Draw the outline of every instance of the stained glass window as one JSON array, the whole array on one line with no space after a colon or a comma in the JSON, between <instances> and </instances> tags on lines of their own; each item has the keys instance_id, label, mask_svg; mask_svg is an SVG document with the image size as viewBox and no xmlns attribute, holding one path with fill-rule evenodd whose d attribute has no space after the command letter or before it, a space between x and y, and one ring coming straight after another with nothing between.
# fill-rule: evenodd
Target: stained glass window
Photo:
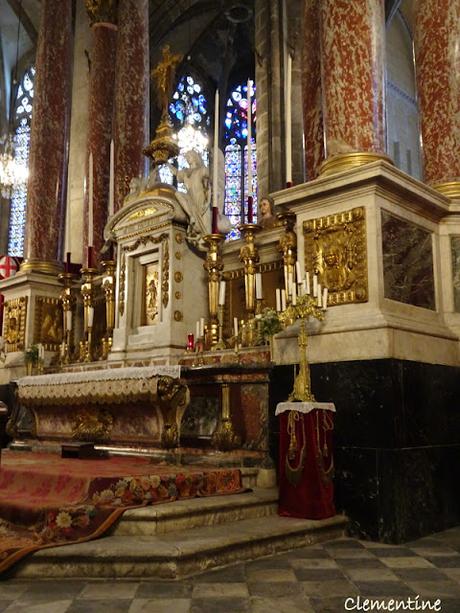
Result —
<instances>
[{"instance_id":1,"label":"stained glass window","mask_svg":"<svg viewBox=\"0 0 460 613\"><path fill-rule=\"evenodd\" d=\"M15 161L27 171L28 167L30 140L30 133L34 88L35 67L31 67L25 71L22 79L17 88L14 110L14 120L15 130L14 143ZM8 254L15 256L23 256L27 195L27 184L14 189L11 196L8 242Z\"/></svg>"},{"instance_id":2,"label":"stained glass window","mask_svg":"<svg viewBox=\"0 0 460 613\"><path fill-rule=\"evenodd\" d=\"M236 225L247 221L248 173L248 150L247 146L248 128L248 109L247 82L234 88L227 101L225 120L225 198L224 211L234 226L228 236L229 240L240 237ZM251 80L250 85L251 89L252 139L252 173L253 208L254 220L257 216L257 175L256 152L256 110L255 85Z\"/></svg>"},{"instance_id":3,"label":"stained glass window","mask_svg":"<svg viewBox=\"0 0 460 613\"><path fill-rule=\"evenodd\" d=\"M208 111L208 103L201 86L191 75L184 75L180 79L169 107L169 114L174 127L180 151L176 164L179 170L189 166L184 157L184 153L192 149L198 151L207 167L209 163L208 132L210 124L210 119ZM162 166L160 170L161 181L169 184L173 184L173 176L168 166ZM180 191L185 191L185 187L181 184L177 184Z\"/></svg>"}]
</instances>

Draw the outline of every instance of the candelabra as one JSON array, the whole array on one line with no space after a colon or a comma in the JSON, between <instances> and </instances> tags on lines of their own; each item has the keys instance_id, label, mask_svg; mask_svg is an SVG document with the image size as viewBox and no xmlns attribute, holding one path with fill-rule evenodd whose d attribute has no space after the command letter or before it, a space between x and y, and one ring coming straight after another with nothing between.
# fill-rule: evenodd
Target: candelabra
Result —
<instances>
[{"instance_id":1,"label":"candelabra","mask_svg":"<svg viewBox=\"0 0 460 613\"><path fill-rule=\"evenodd\" d=\"M81 292L83 300L84 316L84 320L83 324L84 330L84 339L80 343L80 361L85 362L91 362L93 358L92 333L94 314L93 300L94 286L94 278L98 270L88 267L81 270L83 279L83 282L81 286Z\"/></svg>"},{"instance_id":2,"label":"candelabra","mask_svg":"<svg viewBox=\"0 0 460 613\"><path fill-rule=\"evenodd\" d=\"M230 387L228 383L224 383L222 386L222 408L220 421L212 436L212 443L215 448L223 451L227 451L238 447L241 443L240 437L235 434L230 413Z\"/></svg>"},{"instance_id":3,"label":"candelabra","mask_svg":"<svg viewBox=\"0 0 460 613\"><path fill-rule=\"evenodd\" d=\"M239 226L245 244L241 247L239 257L244 266L245 292L245 300L246 312L248 319L252 319L255 314L255 283L256 267L259 261L259 255L257 247L254 240L255 234L262 229L260 225L247 223Z\"/></svg>"},{"instance_id":4,"label":"candelabra","mask_svg":"<svg viewBox=\"0 0 460 613\"><path fill-rule=\"evenodd\" d=\"M296 219L295 214L290 212L278 214L278 217L283 223L285 230L278 243L278 250L282 253L284 273L284 283L287 298L290 294L291 290L291 281L294 277L295 264L297 255L297 236L294 230Z\"/></svg>"},{"instance_id":5,"label":"candelabra","mask_svg":"<svg viewBox=\"0 0 460 613\"><path fill-rule=\"evenodd\" d=\"M113 331L115 323L115 301L114 297L115 279L115 264L114 260L111 259L102 261L103 274L102 283L102 287L104 291L105 298L106 318L106 333L102 340L102 359L107 359L109 353L112 347Z\"/></svg>"},{"instance_id":6,"label":"candelabra","mask_svg":"<svg viewBox=\"0 0 460 613\"><path fill-rule=\"evenodd\" d=\"M224 304L220 304L218 307L218 340L216 344L211 349L218 350L223 350L227 348L227 345L223 337L224 313Z\"/></svg>"},{"instance_id":7,"label":"candelabra","mask_svg":"<svg viewBox=\"0 0 460 613\"><path fill-rule=\"evenodd\" d=\"M310 369L307 357L307 351L308 339L306 327L306 323L309 317L315 318L321 321L324 319L324 311L322 307L318 305L318 299L308 294L299 297L295 306L291 305L279 316L284 325L290 325L297 320L300 320L300 327L298 339L299 353L299 371L295 378L293 390L289 396L288 401L314 402L315 400L311 390L311 384Z\"/></svg>"},{"instance_id":8,"label":"candelabra","mask_svg":"<svg viewBox=\"0 0 460 613\"><path fill-rule=\"evenodd\" d=\"M218 310L219 286L221 273L223 269L223 263L220 250L221 245L225 237L223 234L216 233L212 233L203 237L208 250L204 266L205 269L208 273L208 287L209 309L209 321L207 327L207 338L208 344L212 349L218 342L219 327Z\"/></svg>"},{"instance_id":9,"label":"candelabra","mask_svg":"<svg viewBox=\"0 0 460 613\"><path fill-rule=\"evenodd\" d=\"M72 294L71 287L74 276L68 272L58 274L58 279L62 282L64 286L60 294L60 299L62 304L63 314L63 338L61 346L61 362L64 364L68 364L71 360L71 336L73 319L72 318L72 312L75 299Z\"/></svg>"}]
</instances>

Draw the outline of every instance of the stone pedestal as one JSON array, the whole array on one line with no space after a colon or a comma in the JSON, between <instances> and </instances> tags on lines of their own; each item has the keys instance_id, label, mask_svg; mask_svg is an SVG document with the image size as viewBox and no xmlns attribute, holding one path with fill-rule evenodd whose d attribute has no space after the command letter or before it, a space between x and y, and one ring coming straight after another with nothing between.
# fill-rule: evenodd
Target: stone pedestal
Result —
<instances>
[{"instance_id":1,"label":"stone pedestal","mask_svg":"<svg viewBox=\"0 0 460 613\"><path fill-rule=\"evenodd\" d=\"M124 207L110 220L105 232L106 238L111 237L118 243L115 318L112 349L108 361L129 360L152 360L158 363L177 363L177 357L184 353L187 341L187 334L195 331L195 322L207 314L207 281L202 258L191 251L185 239L187 222L186 217L176 198L174 190L168 187L160 187L126 201Z\"/></svg>"}]
</instances>

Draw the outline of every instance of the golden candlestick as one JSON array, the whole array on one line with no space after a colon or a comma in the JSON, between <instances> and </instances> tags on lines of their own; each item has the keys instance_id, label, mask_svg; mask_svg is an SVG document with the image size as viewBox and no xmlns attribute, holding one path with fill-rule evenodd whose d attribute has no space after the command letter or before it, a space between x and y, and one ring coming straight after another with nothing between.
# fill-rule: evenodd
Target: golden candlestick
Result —
<instances>
[{"instance_id":1,"label":"golden candlestick","mask_svg":"<svg viewBox=\"0 0 460 613\"><path fill-rule=\"evenodd\" d=\"M221 418L217 427L212 436L212 443L214 447L222 451L227 451L235 448L241 445L241 438L235 434L231 418L230 407L230 387L228 383L224 383L222 386L222 403Z\"/></svg>"},{"instance_id":2,"label":"golden candlestick","mask_svg":"<svg viewBox=\"0 0 460 613\"><path fill-rule=\"evenodd\" d=\"M259 255L257 247L254 240L255 234L263 228L260 225L247 223L239 226L244 243L240 250L240 260L244 266L245 290L245 295L246 311L248 319L252 319L255 314L255 281L256 267L259 261Z\"/></svg>"},{"instance_id":3,"label":"golden candlestick","mask_svg":"<svg viewBox=\"0 0 460 613\"><path fill-rule=\"evenodd\" d=\"M75 299L72 293L71 288L74 275L68 272L63 272L58 275L58 279L62 282L64 286L59 297L62 303L63 315L63 339L61 345L61 363L68 364L71 360L71 341L72 319L72 312Z\"/></svg>"},{"instance_id":4,"label":"golden candlestick","mask_svg":"<svg viewBox=\"0 0 460 613\"><path fill-rule=\"evenodd\" d=\"M223 262L221 254L221 245L225 237L223 234L213 233L205 236L203 239L207 247L208 251L204 265L205 270L208 272L208 287L209 309L209 322L207 328L207 337L208 343L211 348L215 346L218 342L218 330L219 326L218 315L218 308L219 286L221 275L223 268Z\"/></svg>"},{"instance_id":5,"label":"golden candlestick","mask_svg":"<svg viewBox=\"0 0 460 613\"><path fill-rule=\"evenodd\" d=\"M295 264L297 257L297 236L294 229L296 221L296 215L290 212L278 214L278 217L283 223L285 227L284 233L281 237L278 244L278 250L282 253L283 261L285 290L287 299L289 300L290 290L291 290L289 281L294 278Z\"/></svg>"},{"instance_id":6,"label":"golden candlestick","mask_svg":"<svg viewBox=\"0 0 460 613\"><path fill-rule=\"evenodd\" d=\"M91 362L93 358L92 335L92 330L94 311L93 303L94 283L94 278L97 273L96 269L87 267L89 268L82 268L81 270L83 281L81 288L81 292L83 300L83 308L84 320L83 325L85 338L80 343L80 361L87 362Z\"/></svg>"},{"instance_id":7,"label":"golden candlestick","mask_svg":"<svg viewBox=\"0 0 460 613\"><path fill-rule=\"evenodd\" d=\"M286 325L291 325L295 320L300 320L300 329L298 338L299 354L299 371L295 378L293 390L287 399L290 401L313 402L315 400L311 390L311 382L310 369L307 356L308 337L306 327L306 322L310 316L319 320L324 320L324 311L322 307L318 305L318 299L308 294L306 294L297 298L297 303L295 306L291 305L280 315L280 319Z\"/></svg>"},{"instance_id":8,"label":"golden candlestick","mask_svg":"<svg viewBox=\"0 0 460 613\"><path fill-rule=\"evenodd\" d=\"M104 260L102 263L103 272L102 285L105 297L106 317L106 332L104 337L102 340L102 359L107 359L109 353L112 347L113 331L115 323L115 260Z\"/></svg>"},{"instance_id":9,"label":"golden candlestick","mask_svg":"<svg viewBox=\"0 0 460 613\"><path fill-rule=\"evenodd\" d=\"M211 348L214 350L223 350L227 348L226 342L224 341L223 336L224 312L224 305L218 305L218 342Z\"/></svg>"}]
</instances>

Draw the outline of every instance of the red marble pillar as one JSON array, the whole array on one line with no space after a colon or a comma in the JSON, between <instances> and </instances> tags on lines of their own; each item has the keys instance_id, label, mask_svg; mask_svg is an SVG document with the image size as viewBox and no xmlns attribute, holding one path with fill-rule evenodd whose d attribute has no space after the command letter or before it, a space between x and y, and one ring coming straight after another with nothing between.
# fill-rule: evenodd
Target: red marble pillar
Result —
<instances>
[{"instance_id":1,"label":"red marble pillar","mask_svg":"<svg viewBox=\"0 0 460 613\"><path fill-rule=\"evenodd\" d=\"M116 61L115 107L114 122L115 162L115 212L121 207L129 189L129 183L132 178L141 175L146 164L142 149L148 142L148 133L149 72L148 13L148 0L120 0L118 16L119 27Z\"/></svg>"},{"instance_id":2,"label":"red marble pillar","mask_svg":"<svg viewBox=\"0 0 460 613\"><path fill-rule=\"evenodd\" d=\"M92 241L94 258L93 264L97 264L100 250L104 243L103 232L107 220L109 191L110 153L110 144L112 137L113 104L115 87L115 61L117 38L116 13L111 14L105 7L113 5L105 3L98 5L98 10L90 12L92 41L92 48L90 54L89 111L89 124L87 150L87 169L86 176L88 176L88 163L90 152L93 157L93 233ZM85 201L84 248L88 243L88 194L86 193ZM84 251L82 261L85 262L86 255Z\"/></svg>"},{"instance_id":3,"label":"red marble pillar","mask_svg":"<svg viewBox=\"0 0 460 613\"><path fill-rule=\"evenodd\" d=\"M72 2L68 0L43 0L41 6L41 19L37 45L35 86L31 132L25 248L25 261L22 265L21 270L31 269L52 272L59 269L57 261L61 259L60 241L62 233L67 182L67 153L69 132L71 101L72 18Z\"/></svg>"},{"instance_id":4,"label":"red marble pillar","mask_svg":"<svg viewBox=\"0 0 460 613\"><path fill-rule=\"evenodd\" d=\"M421 118L425 180L447 195L460 198L460 0L419 0L417 5L415 43L418 90Z\"/></svg>"},{"instance_id":5,"label":"red marble pillar","mask_svg":"<svg viewBox=\"0 0 460 613\"><path fill-rule=\"evenodd\" d=\"M323 107L327 161L323 164L322 172L326 173L385 157L384 69L384 46L385 24L383 0L321 0L320 8L322 68Z\"/></svg>"},{"instance_id":6,"label":"red marble pillar","mask_svg":"<svg viewBox=\"0 0 460 613\"><path fill-rule=\"evenodd\" d=\"M303 26L304 38L302 52L302 83L305 153L306 172L308 180L316 178L320 172L320 167L324 159L323 119L322 110L321 65L319 23L319 10L320 0L306 0L303 17L304 21Z\"/></svg>"}]
</instances>

